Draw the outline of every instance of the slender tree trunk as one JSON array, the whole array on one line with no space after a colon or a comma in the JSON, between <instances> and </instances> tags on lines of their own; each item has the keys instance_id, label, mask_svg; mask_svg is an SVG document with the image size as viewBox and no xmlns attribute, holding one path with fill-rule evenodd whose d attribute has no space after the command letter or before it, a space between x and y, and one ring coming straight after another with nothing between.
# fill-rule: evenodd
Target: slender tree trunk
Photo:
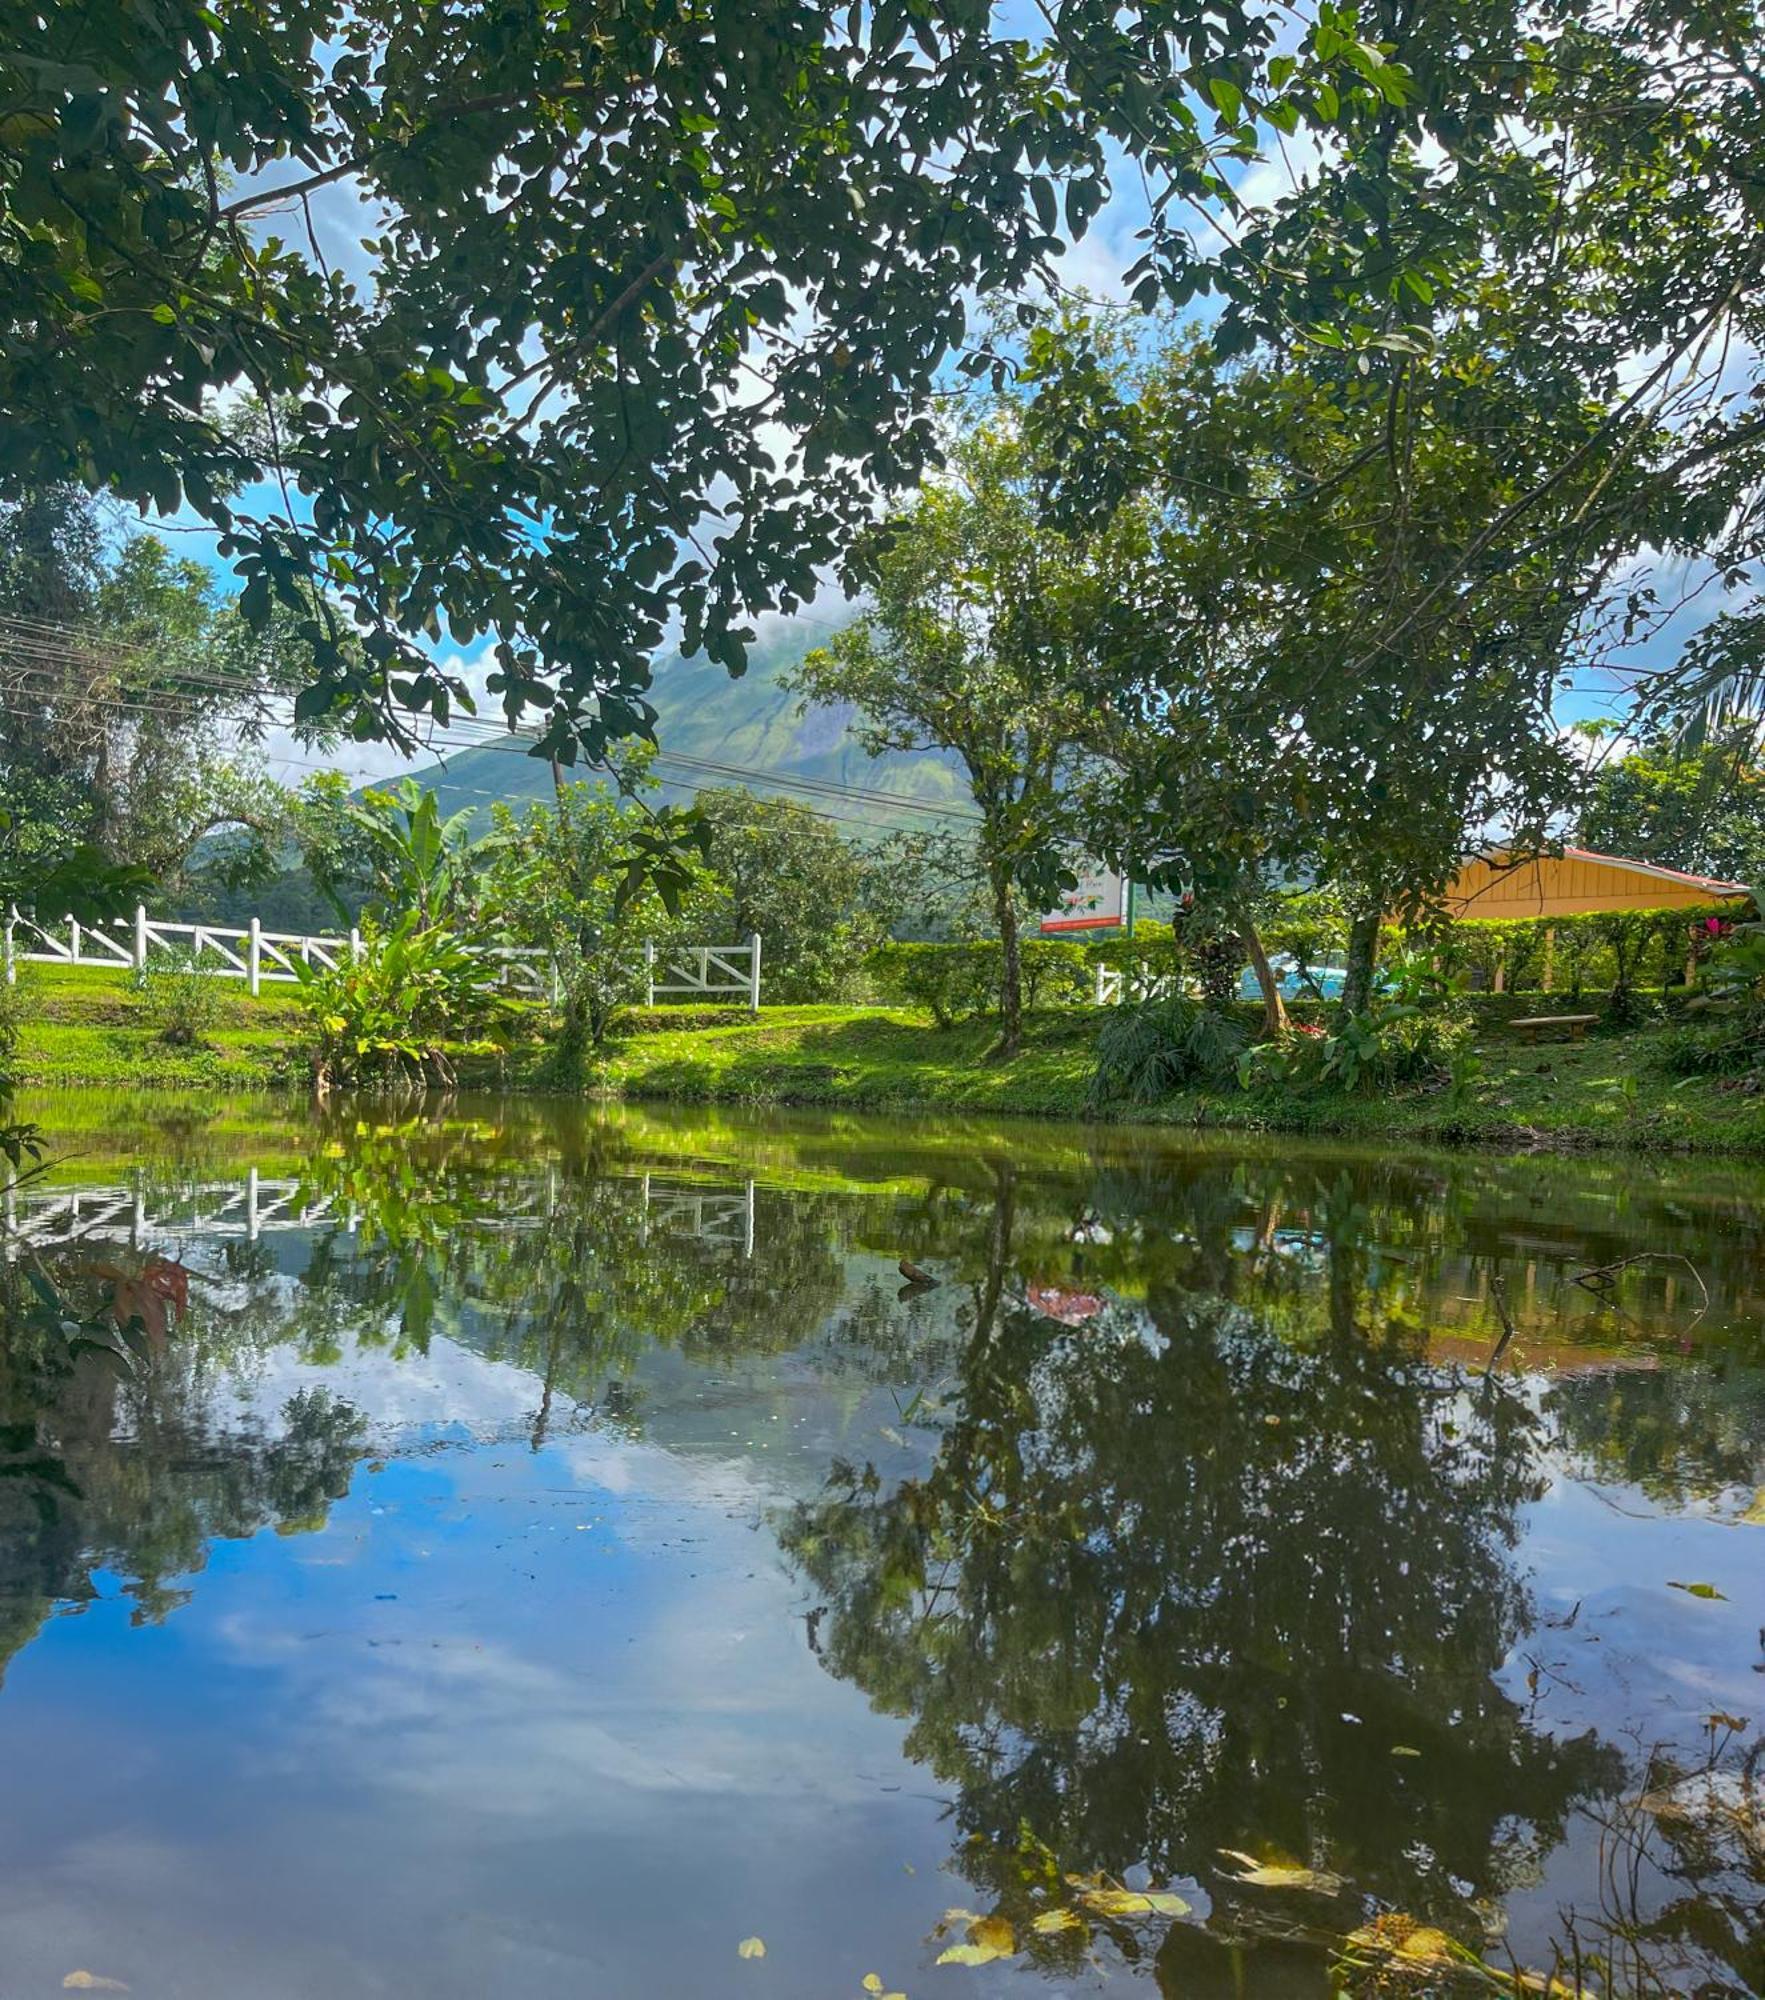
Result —
<instances>
[{"instance_id":1,"label":"slender tree trunk","mask_svg":"<svg viewBox=\"0 0 1765 2000\"><path fill-rule=\"evenodd\" d=\"M994 1054L997 1060L1014 1058L1021 1048L1022 1030L1022 989L1021 960L1017 916L1009 876L996 872L993 882L995 909L1001 940L1000 1038Z\"/></svg>"},{"instance_id":2,"label":"slender tree trunk","mask_svg":"<svg viewBox=\"0 0 1765 2000\"><path fill-rule=\"evenodd\" d=\"M1263 1000L1265 1029L1272 1036L1284 1031L1287 1025L1287 1017L1279 982L1269 961L1255 924L1246 915L1237 919L1237 927L1244 942Z\"/></svg>"},{"instance_id":3,"label":"slender tree trunk","mask_svg":"<svg viewBox=\"0 0 1765 2000\"><path fill-rule=\"evenodd\" d=\"M1358 909L1351 920L1342 1004L1345 1013L1363 1012L1371 1001L1382 917L1381 907L1375 903Z\"/></svg>"}]
</instances>

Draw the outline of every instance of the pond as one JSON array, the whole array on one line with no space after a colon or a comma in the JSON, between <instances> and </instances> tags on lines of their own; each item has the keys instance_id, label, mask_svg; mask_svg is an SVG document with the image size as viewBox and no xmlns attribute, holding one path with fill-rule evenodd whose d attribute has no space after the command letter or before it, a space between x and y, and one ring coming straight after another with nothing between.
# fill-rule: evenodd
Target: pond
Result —
<instances>
[{"instance_id":1,"label":"pond","mask_svg":"<svg viewBox=\"0 0 1765 2000\"><path fill-rule=\"evenodd\" d=\"M189 1292L159 1339L149 1303L119 1359L14 1315L0 1345L0 1981L9 1997L121 1984L141 1996L680 1996L1321 1995L1337 1991L1747 1994L1765 1989L1765 1171L1739 1164L1415 1155L1114 1132L454 1103L414 1115L83 1097L28 1104L70 1155L7 1204L15 1300L35 1272L75 1311Z\"/></svg>"}]
</instances>

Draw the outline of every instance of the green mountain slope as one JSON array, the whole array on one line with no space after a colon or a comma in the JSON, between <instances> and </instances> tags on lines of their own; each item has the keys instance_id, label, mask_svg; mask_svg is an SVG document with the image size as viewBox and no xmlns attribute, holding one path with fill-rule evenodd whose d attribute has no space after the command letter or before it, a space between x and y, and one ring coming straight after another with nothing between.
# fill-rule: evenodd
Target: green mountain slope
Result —
<instances>
[{"instance_id":1,"label":"green mountain slope","mask_svg":"<svg viewBox=\"0 0 1765 2000\"><path fill-rule=\"evenodd\" d=\"M822 626L788 625L753 647L746 676L735 681L716 663L673 656L659 664L651 692L662 755L657 766L665 801L684 801L700 788L744 784L759 794L792 798L838 818L853 833L902 825L929 827L948 822L916 806L946 809L962 818L972 811L959 770L942 756L892 754L875 760L867 756L851 729L850 710L819 709L801 714L797 697L782 686L783 677L826 632ZM473 808L487 814L492 798L518 804L552 795L549 763L525 754L528 745L513 737L464 750L412 775L437 794L444 813Z\"/></svg>"}]
</instances>

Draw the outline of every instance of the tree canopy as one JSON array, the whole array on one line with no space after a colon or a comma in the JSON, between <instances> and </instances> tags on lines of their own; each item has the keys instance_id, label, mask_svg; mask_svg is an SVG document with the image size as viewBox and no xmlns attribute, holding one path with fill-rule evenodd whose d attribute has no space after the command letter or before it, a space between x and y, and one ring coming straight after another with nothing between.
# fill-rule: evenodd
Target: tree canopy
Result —
<instances>
[{"instance_id":1,"label":"tree canopy","mask_svg":"<svg viewBox=\"0 0 1765 2000\"><path fill-rule=\"evenodd\" d=\"M0 806L8 817L0 867L0 901L44 901L49 915L66 913L70 870L95 884L102 869L129 871L128 900L149 887L177 894L198 864L213 879L251 882L267 873L286 826L285 794L252 750L274 702L299 687L312 657L281 619L254 634L200 562L174 555L155 535L112 532L89 496L73 486L35 490L0 508Z\"/></svg>"},{"instance_id":2,"label":"tree canopy","mask_svg":"<svg viewBox=\"0 0 1765 2000\"><path fill-rule=\"evenodd\" d=\"M1659 734L1594 770L1576 830L1581 844L1595 850L1751 884L1765 878L1765 775L1753 759L1744 732L1731 731L1727 738L1684 749Z\"/></svg>"},{"instance_id":3,"label":"tree canopy","mask_svg":"<svg viewBox=\"0 0 1765 2000\"><path fill-rule=\"evenodd\" d=\"M78 0L50 11L10 6L0 36L0 256L10 279L0 335L0 486L76 479L162 511L186 506L217 527L254 622L283 602L316 652L304 714L345 714L363 735L396 729L401 708L446 717L461 694L420 638L496 636L492 692L512 715L536 702L551 718L544 751L567 757L639 725L650 657L669 626L739 670L750 609L801 602L882 489L913 481L932 457L927 396L968 334L966 299L1023 287L1104 203L1112 156L1146 162L1161 195L1136 283L1190 297L1210 266L1164 210L1221 193L1223 162L1248 155L1259 112L1290 128L1328 101L1403 90L1386 48L1329 19L1271 64L1282 17L1273 6L1129 8L1055 0L1039 40L1007 34L972 0L837 8L791 0L510 9L396 0L277 7Z\"/></svg>"}]
</instances>

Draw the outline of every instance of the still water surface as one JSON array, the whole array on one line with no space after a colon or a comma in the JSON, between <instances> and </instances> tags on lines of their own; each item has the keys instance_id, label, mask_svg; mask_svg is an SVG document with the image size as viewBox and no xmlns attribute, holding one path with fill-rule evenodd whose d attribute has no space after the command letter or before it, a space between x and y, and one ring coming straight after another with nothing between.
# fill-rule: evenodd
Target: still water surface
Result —
<instances>
[{"instance_id":1,"label":"still water surface","mask_svg":"<svg viewBox=\"0 0 1765 2000\"><path fill-rule=\"evenodd\" d=\"M83 1098L27 1107L79 1153L12 1202L10 1244L77 1294L163 1256L191 1271L189 1313L133 1377L94 1353L68 1371L19 1333L0 1346L0 1994L51 1995L75 1971L151 1996L802 1996L1154 1995L1513 1992L1516 1966L1600 1993L1765 1991L1765 1172L1738 1165L1420 1156L1043 1130L455 1106L412 1121Z\"/></svg>"}]
</instances>

